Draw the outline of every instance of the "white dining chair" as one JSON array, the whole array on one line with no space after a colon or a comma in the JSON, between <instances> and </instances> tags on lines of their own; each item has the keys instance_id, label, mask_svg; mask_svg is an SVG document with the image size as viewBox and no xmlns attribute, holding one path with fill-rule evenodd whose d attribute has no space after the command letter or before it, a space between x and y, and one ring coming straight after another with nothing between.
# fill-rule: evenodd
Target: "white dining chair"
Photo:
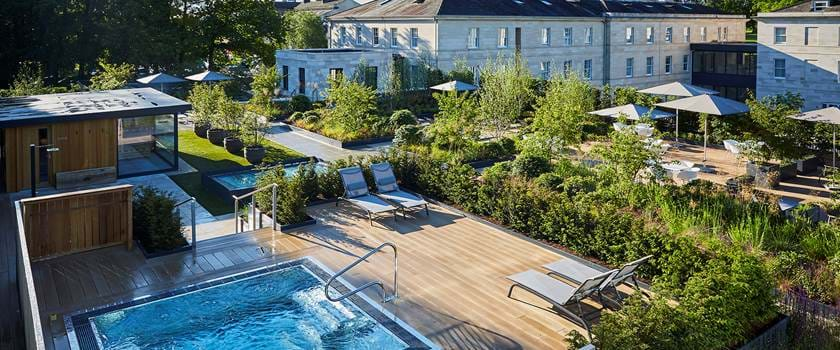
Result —
<instances>
[{"instance_id":1,"label":"white dining chair","mask_svg":"<svg viewBox=\"0 0 840 350\"><path fill-rule=\"evenodd\" d=\"M615 131L621 131L627 128L628 127L626 124L619 122L615 122L612 124Z\"/></svg>"}]
</instances>

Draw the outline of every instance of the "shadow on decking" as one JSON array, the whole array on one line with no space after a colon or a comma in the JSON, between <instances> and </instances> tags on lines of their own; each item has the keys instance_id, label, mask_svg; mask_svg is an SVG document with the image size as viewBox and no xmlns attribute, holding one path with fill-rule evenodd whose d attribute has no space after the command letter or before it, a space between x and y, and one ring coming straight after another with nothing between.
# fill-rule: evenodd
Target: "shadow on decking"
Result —
<instances>
[{"instance_id":1,"label":"shadow on decking","mask_svg":"<svg viewBox=\"0 0 840 350\"><path fill-rule=\"evenodd\" d=\"M399 234L408 234L423 231L424 226L439 228L453 224L459 219L464 217L444 211L435 210L430 206L428 217L423 210L408 212L405 218L400 213L396 219L390 214L374 217L372 226L377 228L390 230ZM343 202L340 206L336 207L332 205L319 207L312 210L311 216L318 218L319 223L325 226L336 228L345 228L355 223L360 219L367 220L367 215L361 210ZM369 249L374 248L364 245L358 245L359 241L347 232L336 229L332 239L338 238L343 242Z\"/></svg>"},{"instance_id":2,"label":"shadow on decking","mask_svg":"<svg viewBox=\"0 0 840 350\"><path fill-rule=\"evenodd\" d=\"M497 332L479 326L475 324L421 305L408 300L403 299L398 302L403 304L404 308L416 311L422 311L426 323L430 318L432 323L440 325L440 329L425 335L431 340L445 349L460 348L496 350L497 349L523 349L524 347L513 339ZM402 313L398 315L401 319L410 323L413 318L411 314Z\"/></svg>"}]
</instances>

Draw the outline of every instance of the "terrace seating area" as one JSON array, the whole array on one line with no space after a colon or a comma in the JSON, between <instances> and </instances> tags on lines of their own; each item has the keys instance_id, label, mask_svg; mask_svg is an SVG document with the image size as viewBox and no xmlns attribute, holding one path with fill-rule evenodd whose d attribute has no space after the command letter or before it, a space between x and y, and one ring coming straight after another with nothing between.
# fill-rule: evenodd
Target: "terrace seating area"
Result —
<instances>
[{"instance_id":1,"label":"terrace seating area","mask_svg":"<svg viewBox=\"0 0 840 350\"><path fill-rule=\"evenodd\" d=\"M336 207L330 203L308 208L308 214L317 219L318 224L287 234L266 229L201 241L195 262L189 252L146 260L137 250L129 251L120 245L33 263L33 268L45 334L54 336L48 348L63 349L69 347L61 317L72 312L149 294L271 264L307 256L314 258L335 272L383 242L392 242L400 248L400 273L399 300L382 306L443 348L502 349L540 348L565 349L564 337L572 330L586 334L582 326L558 314L550 303L535 295L515 292L515 298L506 297L511 284L506 276L531 269L544 270L542 266L575 259L569 266L583 266L605 272L605 268L571 257L567 254L437 205L430 205L431 215L417 213L409 220L379 220L389 227L370 226L364 212L350 206ZM388 253L379 253L346 274L344 279L357 286L375 279L389 281L392 261ZM595 312L596 318L601 305L590 300L582 302L583 312ZM618 286L622 293L633 293L632 287ZM374 300L377 295L374 291L366 291Z\"/></svg>"}]
</instances>

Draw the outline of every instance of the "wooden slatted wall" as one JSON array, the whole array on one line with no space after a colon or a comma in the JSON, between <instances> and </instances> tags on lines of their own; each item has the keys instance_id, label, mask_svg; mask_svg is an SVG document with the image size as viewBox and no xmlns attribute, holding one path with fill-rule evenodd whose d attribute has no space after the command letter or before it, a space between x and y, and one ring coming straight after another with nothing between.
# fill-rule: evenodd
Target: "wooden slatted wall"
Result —
<instances>
[{"instance_id":1,"label":"wooden slatted wall","mask_svg":"<svg viewBox=\"0 0 840 350\"><path fill-rule=\"evenodd\" d=\"M38 144L38 129L47 127L50 140L60 151L51 154L50 175L50 183L55 185L55 173L62 172L96 168L115 167L117 162L117 129L118 119L99 119L71 122L66 122L47 125L38 125L4 129L5 136L6 162L6 184L8 192L16 192L30 187L30 153L29 144ZM37 158L36 169L40 166Z\"/></svg>"},{"instance_id":2,"label":"wooden slatted wall","mask_svg":"<svg viewBox=\"0 0 840 350\"><path fill-rule=\"evenodd\" d=\"M125 244L129 250L132 246L132 195L133 185L120 185L98 189L73 192L21 200L26 239L31 260L41 259L109 246L121 244Z\"/></svg>"}]
</instances>

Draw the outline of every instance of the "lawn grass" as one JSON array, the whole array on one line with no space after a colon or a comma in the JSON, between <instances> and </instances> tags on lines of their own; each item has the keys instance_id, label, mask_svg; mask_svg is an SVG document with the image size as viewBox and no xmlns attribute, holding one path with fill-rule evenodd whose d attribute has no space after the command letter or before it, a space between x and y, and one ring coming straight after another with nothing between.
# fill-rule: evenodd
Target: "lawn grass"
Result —
<instances>
[{"instance_id":1,"label":"lawn grass","mask_svg":"<svg viewBox=\"0 0 840 350\"><path fill-rule=\"evenodd\" d=\"M221 215L231 213L233 209L227 198L221 198L216 194L204 188L202 184L202 173L229 169L234 170L251 164L243 156L229 153L223 147L214 145L207 140L197 136L190 130L179 132L178 139L179 156L196 169L198 172L189 173L170 176L170 178L186 192L192 196L206 209L213 215ZM305 155L266 139L263 144L267 147L266 163L276 163L286 159L301 157Z\"/></svg>"}]
</instances>

